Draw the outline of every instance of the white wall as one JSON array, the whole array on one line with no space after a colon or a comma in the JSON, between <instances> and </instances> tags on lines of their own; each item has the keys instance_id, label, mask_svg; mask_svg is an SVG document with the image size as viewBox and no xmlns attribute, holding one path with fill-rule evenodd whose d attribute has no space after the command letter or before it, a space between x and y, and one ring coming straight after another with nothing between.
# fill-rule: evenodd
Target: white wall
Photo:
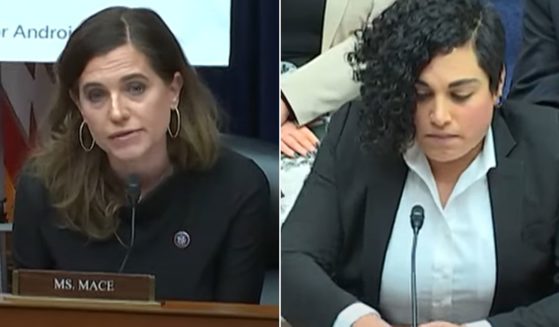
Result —
<instances>
[{"instance_id":1,"label":"white wall","mask_svg":"<svg viewBox=\"0 0 559 327\"><path fill-rule=\"evenodd\" d=\"M96 12L107 7L121 5L132 7L144 7L152 9L160 15L176 36L190 62L198 66L225 66L229 64L231 0L97 0L93 1L43 0L19 0L10 2L10 6L4 6L0 12L0 61L31 62L54 62L65 45L70 34L84 19Z\"/></svg>"}]
</instances>

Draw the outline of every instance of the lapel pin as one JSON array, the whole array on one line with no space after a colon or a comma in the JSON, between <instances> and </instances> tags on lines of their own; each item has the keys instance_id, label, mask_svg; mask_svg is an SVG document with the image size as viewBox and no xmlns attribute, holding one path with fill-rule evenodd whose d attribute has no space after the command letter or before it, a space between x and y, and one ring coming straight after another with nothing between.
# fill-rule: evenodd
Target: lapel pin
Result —
<instances>
[{"instance_id":1,"label":"lapel pin","mask_svg":"<svg viewBox=\"0 0 559 327\"><path fill-rule=\"evenodd\" d=\"M190 236L186 231L179 231L175 233L174 238L174 243L177 248L184 249L188 247L191 241Z\"/></svg>"}]
</instances>

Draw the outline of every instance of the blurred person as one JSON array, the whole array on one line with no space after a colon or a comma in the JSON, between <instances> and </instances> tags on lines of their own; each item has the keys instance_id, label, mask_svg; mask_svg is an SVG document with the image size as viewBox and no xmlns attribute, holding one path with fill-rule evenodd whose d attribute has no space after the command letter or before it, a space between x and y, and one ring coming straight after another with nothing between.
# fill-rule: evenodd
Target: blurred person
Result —
<instances>
[{"instance_id":1,"label":"blurred person","mask_svg":"<svg viewBox=\"0 0 559 327\"><path fill-rule=\"evenodd\" d=\"M524 0L524 13L522 27L522 39L521 50L516 64L512 81L512 87L509 98L527 101L537 104L559 108L559 2L550 0Z\"/></svg>"},{"instance_id":2,"label":"blurred person","mask_svg":"<svg viewBox=\"0 0 559 327\"><path fill-rule=\"evenodd\" d=\"M281 110L281 184L282 191L280 221L284 221L292 206L313 163L320 138L324 135L327 124L327 114L337 109L343 104L358 96L359 83L353 80L353 72L346 57L356 44L355 31L361 28L367 20L377 16L395 0L317 0L307 1L283 0L282 5L282 70L281 85L282 91Z\"/></svg>"},{"instance_id":3,"label":"blurred person","mask_svg":"<svg viewBox=\"0 0 559 327\"><path fill-rule=\"evenodd\" d=\"M375 17L396 0L315 0L309 1L283 0L282 5L282 61L285 67L291 67L290 72L281 76L282 97L280 105L281 139L281 152L286 156L293 157L297 154L304 156L316 150L319 139L308 127L309 123L337 109L342 105L358 96L359 85L352 77L352 70L346 59L347 55L354 47L356 40L354 32L362 27L367 20Z\"/></svg>"}]
</instances>

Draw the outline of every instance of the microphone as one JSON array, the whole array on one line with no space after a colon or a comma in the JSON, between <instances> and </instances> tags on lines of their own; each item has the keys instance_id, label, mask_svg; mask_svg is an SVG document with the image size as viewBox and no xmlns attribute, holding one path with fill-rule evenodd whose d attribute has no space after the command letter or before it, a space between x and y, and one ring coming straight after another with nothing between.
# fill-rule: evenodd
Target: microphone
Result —
<instances>
[{"instance_id":1,"label":"microphone","mask_svg":"<svg viewBox=\"0 0 559 327\"><path fill-rule=\"evenodd\" d=\"M137 174L132 174L127 178L126 193L126 197L131 208L131 232L129 241L129 245L127 249L126 254L119 268L118 272L121 273L125 267L134 244L135 238L135 227L136 207L139 201L141 194L141 190L140 179Z\"/></svg>"},{"instance_id":2,"label":"microphone","mask_svg":"<svg viewBox=\"0 0 559 327\"><path fill-rule=\"evenodd\" d=\"M424 220L424 208L420 205L415 205L412 209L410 215L410 220L413 231L413 241L411 257L411 285L412 307L412 323L411 327L417 327L418 325L417 299L416 280L416 254L417 240L419 232L422 227Z\"/></svg>"},{"instance_id":3,"label":"microphone","mask_svg":"<svg viewBox=\"0 0 559 327\"><path fill-rule=\"evenodd\" d=\"M136 174L132 174L127 178L127 182L126 189L127 199L132 207L136 206L139 200L141 193L140 177Z\"/></svg>"},{"instance_id":4,"label":"microphone","mask_svg":"<svg viewBox=\"0 0 559 327\"><path fill-rule=\"evenodd\" d=\"M422 227L424 220L424 210L422 206L420 205L415 205L412 209L410 215L410 220L413 231L415 237L419 232L419 231Z\"/></svg>"}]
</instances>

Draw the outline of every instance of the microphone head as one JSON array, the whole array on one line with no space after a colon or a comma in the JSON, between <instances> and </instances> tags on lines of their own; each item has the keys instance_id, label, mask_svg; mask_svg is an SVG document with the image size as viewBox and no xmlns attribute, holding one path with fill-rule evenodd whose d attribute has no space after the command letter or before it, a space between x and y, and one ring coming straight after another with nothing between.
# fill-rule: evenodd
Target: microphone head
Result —
<instances>
[{"instance_id":1,"label":"microphone head","mask_svg":"<svg viewBox=\"0 0 559 327\"><path fill-rule=\"evenodd\" d=\"M411 210L410 217L411 226L416 234L421 229L424 221L424 210L422 206L420 205L414 205Z\"/></svg>"},{"instance_id":2,"label":"microphone head","mask_svg":"<svg viewBox=\"0 0 559 327\"><path fill-rule=\"evenodd\" d=\"M126 188L127 198L131 206L132 205L133 206L137 204L139 200L141 193L140 177L136 174L132 174L127 177L126 184Z\"/></svg>"}]
</instances>

